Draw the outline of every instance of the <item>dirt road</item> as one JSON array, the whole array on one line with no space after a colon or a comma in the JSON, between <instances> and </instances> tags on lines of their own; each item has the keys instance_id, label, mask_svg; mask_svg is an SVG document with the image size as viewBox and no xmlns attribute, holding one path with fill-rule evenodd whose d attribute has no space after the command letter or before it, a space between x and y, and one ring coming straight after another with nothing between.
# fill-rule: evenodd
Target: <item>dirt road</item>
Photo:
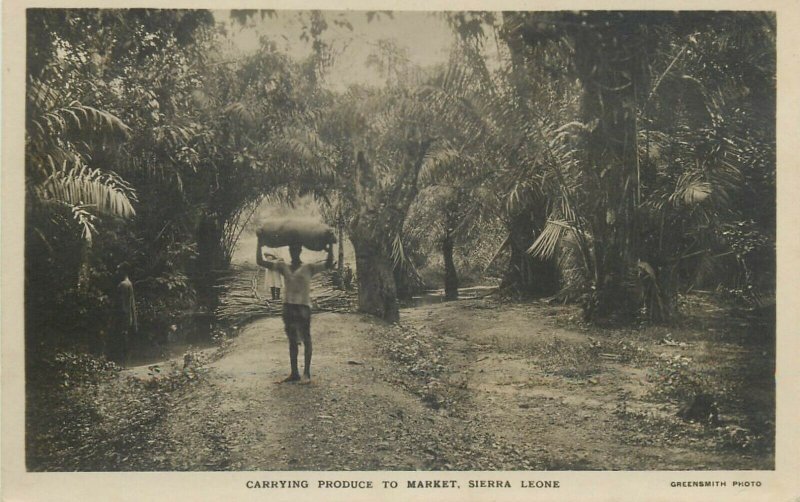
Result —
<instances>
[{"instance_id":1,"label":"dirt road","mask_svg":"<svg viewBox=\"0 0 800 502\"><path fill-rule=\"evenodd\" d=\"M419 400L387 383L382 376L390 372L369 334L378 325L358 315L318 314L313 317L314 355L311 385L273 383L288 374L288 349L280 318L269 318L252 323L241 332L226 356L212 364L206 382L179 400L165 425L171 449L165 456L164 463L178 469L288 470L303 469L343 470L356 469L424 469L426 456L417 431L424 431L436 417Z\"/></svg>"},{"instance_id":2,"label":"dirt road","mask_svg":"<svg viewBox=\"0 0 800 502\"><path fill-rule=\"evenodd\" d=\"M405 328L389 326L358 314L319 313L312 320L314 355L311 385L272 383L288 374L288 349L280 318L267 318L252 323L242 330L224 356L208 366L201 382L177 397L154 435L154 461L158 469L177 470L406 470L429 469L464 470L570 469L575 470L728 469L770 468L772 456L720 449L718 436L699 425L686 424L675 417L676 407L650 398L655 385L644 363L590 357L592 347L604 343L602 351L622 350L610 340L588 340L586 334L556 327L543 308L506 306L498 307L476 300L417 307L402 311ZM696 357L711 347L692 345ZM642 342L640 350L665 350Z\"/></svg>"}]
</instances>

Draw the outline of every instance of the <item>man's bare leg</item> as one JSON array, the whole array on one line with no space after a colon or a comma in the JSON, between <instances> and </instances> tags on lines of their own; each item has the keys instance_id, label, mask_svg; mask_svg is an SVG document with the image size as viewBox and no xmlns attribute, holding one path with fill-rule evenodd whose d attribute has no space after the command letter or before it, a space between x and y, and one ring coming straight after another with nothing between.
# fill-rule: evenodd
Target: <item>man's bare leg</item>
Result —
<instances>
[{"instance_id":1,"label":"man's bare leg","mask_svg":"<svg viewBox=\"0 0 800 502\"><path fill-rule=\"evenodd\" d=\"M290 335L289 340L289 350L290 356L291 374L284 379L275 383L280 383L295 382L300 380L300 374L299 376L297 357L298 359L298 344L294 337Z\"/></svg>"},{"instance_id":2,"label":"man's bare leg","mask_svg":"<svg viewBox=\"0 0 800 502\"><path fill-rule=\"evenodd\" d=\"M311 379L310 372L312 353L312 344L311 340L310 333L307 332L303 334L304 356L304 371L302 381L299 383L306 384L310 383Z\"/></svg>"}]
</instances>

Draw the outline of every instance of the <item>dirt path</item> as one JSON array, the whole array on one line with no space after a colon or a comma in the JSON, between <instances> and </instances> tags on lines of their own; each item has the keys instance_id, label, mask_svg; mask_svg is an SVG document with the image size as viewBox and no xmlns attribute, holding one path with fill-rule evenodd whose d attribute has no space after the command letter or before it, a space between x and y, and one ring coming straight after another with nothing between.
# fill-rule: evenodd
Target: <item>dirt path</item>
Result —
<instances>
[{"instance_id":1,"label":"dirt path","mask_svg":"<svg viewBox=\"0 0 800 502\"><path fill-rule=\"evenodd\" d=\"M272 383L288 374L288 350L280 318L256 320L241 331L224 357L211 364L201 382L175 398L167 417L152 436L157 439L155 462L159 469L178 470L395 470L596 469L607 470L768 468L771 459L717 449L713 437L674 418L675 408L644 399L654 385L641 365L586 360L587 335L555 327L542 309L513 307L491 308L477 300L404 309L403 322L415 330L399 341L398 329L356 314L316 313L313 319L314 355L311 386ZM405 343L415 343L421 358L432 357L428 369L411 368L392 354ZM442 400L433 407L427 393L434 393Z\"/></svg>"},{"instance_id":2,"label":"dirt path","mask_svg":"<svg viewBox=\"0 0 800 502\"><path fill-rule=\"evenodd\" d=\"M163 460L165 465L178 469L288 470L307 469L333 470L398 469L425 468L427 460L424 447L420 447L418 431L426 429L436 418L417 398L387 383L383 377L392 371L382 358L369 334L379 325L359 315L318 314L313 317L314 353L311 385L273 383L288 374L288 349L280 318L258 320L242 330L227 355L211 365L205 383L179 399L165 424L164 434L170 447Z\"/></svg>"},{"instance_id":3,"label":"dirt path","mask_svg":"<svg viewBox=\"0 0 800 502\"><path fill-rule=\"evenodd\" d=\"M450 371L447 379L467 389L457 410L471 422L479 423L481 429L493 431L497 442L508 445L517 458L530 460L533 465L551 470L632 470L735 469L771 468L771 460L718 448L718 438L701 425L686 423L676 417L677 407L649 397L656 387L649 358L641 360L648 362L606 360L591 356L591 344L603 346L605 352L621 352L615 340L590 338L587 334L558 327L552 320L553 310L545 306L505 306L493 308L479 302L457 302L404 311L406 322L424 326L433 338L445 345ZM637 347L649 356L670 349L647 341L640 341ZM714 349L699 347L692 353L694 357Z\"/></svg>"}]
</instances>

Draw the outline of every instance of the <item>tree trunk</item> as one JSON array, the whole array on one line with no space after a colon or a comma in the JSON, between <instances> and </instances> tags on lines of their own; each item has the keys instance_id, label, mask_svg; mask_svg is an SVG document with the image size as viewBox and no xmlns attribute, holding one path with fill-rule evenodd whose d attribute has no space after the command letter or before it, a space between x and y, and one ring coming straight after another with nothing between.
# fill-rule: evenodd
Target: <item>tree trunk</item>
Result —
<instances>
[{"instance_id":1,"label":"tree trunk","mask_svg":"<svg viewBox=\"0 0 800 502\"><path fill-rule=\"evenodd\" d=\"M544 260L532 257L527 251L534 241L534 231L544 223L544 217L539 218L540 222L537 226L537 216L534 211L522 211L512 217L509 226L511 255L506 273L501 284L501 288L523 296L536 297L550 296L556 293L559 287L559 273L555 259Z\"/></svg>"},{"instance_id":2,"label":"tree trunk","mask_svg":"<svg viewBox=\"0 0 800 502\"><path fill-rule=\"evenodd\" d=\"M214 287L218 271L224 268L224 257L223 242L224 227L217 216L209 215L203 215L198 226L198 232L197 245L198 255L195 273L195 280L199 304L210 310L217 306L218 296Z\"/></svg>"},{"instance_id":3,"label":"tree trunk","mask_svg":"<svg viewBox=\"0 0 800 502\"><path fill-rule=\"evenodd\" d=\"M442 244L442 250L444 262L445 274L444 281L445 299L450 300L458 299L458 277L454 262L453 255L454 245L452 232L447 231Z\"/></svg>"},{"instance_id":4,"label":"tree trunk","mask_svg":"<svg viewBox=\"0 0 800 502\"><path fill-rule=\"evenodd\" d=\"M576 66L583 88L582 111L586 123L597 122L589 136L587 146L588 174L594 181L594 206L588 209L594 243L594 287L585 308L585 316L590 319L599 319L612 317L631 318L635 316L639 305L636 288L630 286L636 282L636 262L639 252L636 217L639 176L636 147L636 121L637 99L643 90L647 88L642 58L646 37L636 30L633 17L595 13L587 21L589 28L577 30L575 50Z\"/></svg>"},{"instance_id":5,"label":"tree trunk","mask_svg":"<svg viewBox=\"0 0 800 502\"><path fill-rule=\"evenodd\" d=\"M340 276L342 275L344 268L344 224L340 215L338 219L338 264L337 266Z\"/></svg>"},{"instance_id":6,"label":"tree trunk","mask_svg":"<svg viewBox=\"0 0 800 502\"><path fill-rule=\"evenodd\" d=\"M357 151L352 199L358 211L350 223L349 234L356 253L356 263L359 288L359 310L379 317L389 322L399 322L399 310L393 266L388 244L394 232L401 231L410 206L418 192L418 179L427 151L433 143L433 139L424 139L408 145L409 158L399 166L401 170L391 187L380 188L374 170L363 151Z\"/></svg>"},{"instance_id":7,"label":"tree trunk","mask_svg":"<svg viewBox=\"0 0 800 502\"><path fill-rule=\"evenodd\" d=\"M653 323L669 323L677 312L677 293L678 275L675 267L664 264L657 264L654 259L650 265L659 265L654 267L656 276L655 281L647 280L643 286L642 302L647 308L647 313L649 321Z\"/></svg>"},{"instance_id":8,"label":"tree trunk","mask_svg":"<svg viewBox=\"0 0 800 502\"><path fill-rule=\"evenodd\" d=\"M391 257L386 254L383 246L379 243L370 242L353 237L352 241L355 249L358 284L359 311L377 316L388 322L397 322L399 318L399 308L397 298L397 293L393 270Z\"/></svg>"}]
</instances>

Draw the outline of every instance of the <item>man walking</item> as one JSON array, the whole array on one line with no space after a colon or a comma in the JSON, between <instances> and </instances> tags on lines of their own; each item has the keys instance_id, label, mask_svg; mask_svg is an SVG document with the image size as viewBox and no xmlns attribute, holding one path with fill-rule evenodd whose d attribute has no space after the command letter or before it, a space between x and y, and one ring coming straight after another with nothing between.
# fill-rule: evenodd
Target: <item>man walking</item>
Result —
<instances>
[{"instance_id":1,"label":"man walking","mask_svg":"<svg viewBox=\"0 0 800 502\"><path fill-rule=\"evenodd\" d=\"M289 246L291 260L289 264L279 259L274 255L263 252L264 243L261 235L259 235L256 261L261 266L278 272L284 277L284 301L282 314L286 333L289 340L289 347L291 371L290 375L278 383L291 382L310 383L310 370L312 354L312 345L310 329L311 309L310 289L312 276L326 269L333 269L333 244L327 244L327 259L321 262L305 264L299 259L303 247L297 243ZM304 344L304 370L302 380L299 373L297 360L299 343Z\"/></svg>"}]
</instances>

